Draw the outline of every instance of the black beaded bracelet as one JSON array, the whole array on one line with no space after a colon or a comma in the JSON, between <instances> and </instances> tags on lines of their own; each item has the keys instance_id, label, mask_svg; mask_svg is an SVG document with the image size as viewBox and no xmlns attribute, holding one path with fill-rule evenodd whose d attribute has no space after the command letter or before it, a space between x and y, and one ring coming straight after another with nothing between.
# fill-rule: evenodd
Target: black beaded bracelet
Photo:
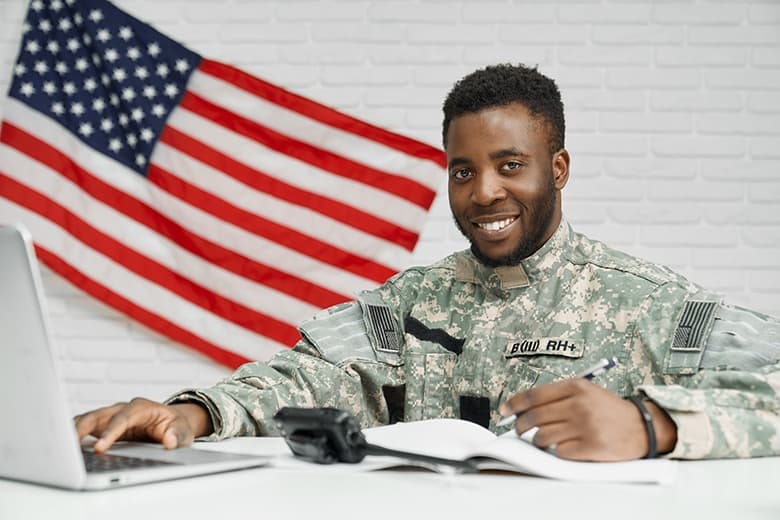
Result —
<instances>
[{"instance_id":1,"label":"black beaded bracelet","mask_svg":"<svg viewBox=\"0 0 780 520\"><path fill-rule=\"evenodd\" d=\"M657 443L656 436L652 420L652 416L649 412L644 404L644 397L636 395L624 398L637 407L644 422L648 439L648 452L644 458L649 459L655 458L657 455Z\"/></svg>"}]
</instances>

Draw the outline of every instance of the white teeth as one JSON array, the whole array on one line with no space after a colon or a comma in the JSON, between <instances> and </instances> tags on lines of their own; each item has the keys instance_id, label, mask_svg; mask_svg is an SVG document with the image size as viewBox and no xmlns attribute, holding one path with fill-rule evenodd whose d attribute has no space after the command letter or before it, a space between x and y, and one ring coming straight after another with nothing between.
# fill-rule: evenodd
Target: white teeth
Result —
<instances>
[{"instance_id":1,"label":"white teeth","mask_svg":"<svg viewBox=\"0 0 780 520\"><path fill-rule=\"evenodd\" d=\"M477 223L476 225L482 229L489 231L498 231L504 228L513 222L516 218L508 218L508 219L497 221L485 223Z\"/></svg>"}]
</instances>

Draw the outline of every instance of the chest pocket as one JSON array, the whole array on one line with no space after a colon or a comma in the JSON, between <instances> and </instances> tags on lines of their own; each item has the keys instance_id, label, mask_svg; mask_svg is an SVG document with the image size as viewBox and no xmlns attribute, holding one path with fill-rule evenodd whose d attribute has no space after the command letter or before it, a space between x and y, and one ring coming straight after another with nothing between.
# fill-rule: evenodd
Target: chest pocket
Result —
<instances>
[{"instance_id":1,"label":"chest pocket","mask_svg":"<svg viewBox=\"0 0 780 520\"><path fill-rule=\"evenodd\" d=\"M457 355L430 341L421 340L414 336L405 334L405 345L404 366L406 385L406 400L404 420L409 421L443 417L455 417L455 406L452 388L454 371L457 360Z\"/></svg>"},{"instance_id":2,"label":"chest pocket","mask_svg":"<svg viewBox=\"0 0 780 520\"><path fill-rule=\"evenodd\" d=\"M623 348L622 343L608 344L598 348L587 348L587 343L576 337L568 342L586 347L576 349L566 348L565 340L554 338L542 338L541 347L537 351L527 348L527 353L518 354L517 350L523 349L510 342L506 347L504 355L507 368L505 384L499 397L499 402L505 400L515 393L524 391L533 387L561 380L580 376L597 364L602 358L617 358L617 366L593 379L594 383L622 396L628 393L627 369L630 363L627 352ZM537 352L546 345L551 345L544 353Z\"/></svg>"},{"instance_id":3,"label":"chest pocket","mask_svg":"<svg viewBox=\"0 0 780 520\"><path fill-rule=\"evenodd\" d=\"M503 349L503 359L506 366L506 379L499 400L503 401L513 394L527 390L534 386L551 382L568 377L572 377L583 363L584 351L584 342L580 340L566 339L554 337L534 337L527 339L506 339L499 347Z\"/></svg>"},{"instance_id":4,"label":"chest pocket","mask_svg":"<svg viewBox=\"0 0 780 520\"><path fill-rule=\"evenodd\" d=\"M556 378L549 373L543 374L540 370L529 365L525 359L515 358L507 359L506 367L502 383L499 387L499 392L497 398L497 404L500 404L514 394L520 392L530 389L540 381L540 374L542 381L548 382ZM501 419L496 415L496 417L491 417L493 423Z\"/></svg>"}]
</instances>

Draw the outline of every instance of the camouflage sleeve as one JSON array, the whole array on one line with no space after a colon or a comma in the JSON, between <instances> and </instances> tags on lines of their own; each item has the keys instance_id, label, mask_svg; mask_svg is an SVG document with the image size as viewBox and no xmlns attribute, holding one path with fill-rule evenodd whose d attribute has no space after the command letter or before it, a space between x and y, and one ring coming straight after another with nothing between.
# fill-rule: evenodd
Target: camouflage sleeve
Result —
<instances>
[{"instance_id":1,"label":"camouflage sleeve","mask_svg":"<svg viewBox=\"0 0 780 520\"><path fill-rule=\"evenodd\" d=\"M651 384L639 385L638 389L667 411L677 426L678 442L668 457L686 459L755 457L780 454L780 321L748 310L724 305L707 295L686 296L673 288L667 287L661 290L640 321L639 334L644 335L645 347L655 350L660 376ZM680 303L674 305L673 298L679 298Z\"/></svg>"},{"instance_id":2,"label":"camouflage sleeve","mask_svg":"<svg viewBox=\"0 0 780 520\"><path fill-rule=\"evenodd\" d=\"M185 390L169 398L166 403L197 402L204 406L211 416L214 432L206 440L218 440L235 436L279 435L272 416L283 406L320 407L336 407L350 411L366 427L389 423L390 412L383 390L403 385L403 375L400 358L400 343L402 338L400 314L404 299L392 282L376 290L363 293L358 300L324 310L300 326L302 338L292 350L279 352L268 361L245 364L229 377L210 388Z\"/></svg>"},{"instance_id":3,"label":"camouflage sleeve","mask_svg":"<svg viewBox=\"0 0 780 520\"><path fill-rule=\"evenodd\" d=\"M205 439L209 440L218 440L235 436L250 436L273 435L275 431L272 421L272 416L278 408L287 404L301 406L311 405L312 398L309 393L302 391L295 377L295 371L298 366L315 364L322 362L317 352L304 341L300 341L291 352L284 351L276 354L267 363L255 362L245 364L238 368L232 375L209 388L191 389L177 393L166 400L166 404L173 404L179 402L196 402L202 405L208 410L214 429L214 433Z\"/></svg>"}]
</instances>

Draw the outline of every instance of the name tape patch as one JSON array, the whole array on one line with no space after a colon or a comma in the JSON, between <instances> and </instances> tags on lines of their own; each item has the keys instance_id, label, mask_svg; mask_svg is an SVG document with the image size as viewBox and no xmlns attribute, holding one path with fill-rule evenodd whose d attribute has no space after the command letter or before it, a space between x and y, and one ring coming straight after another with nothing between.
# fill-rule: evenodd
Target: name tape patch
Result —
<instances>
[{"instance_id":1,"label":"name tape patch","mask_svg":"<svg viewBox=\"0 0 780 520\"><path fill-rule=\"evenodd\" d=\"M534 338L509 342L505 351L505 357L510 358L522 356L550 355L573 358L578 358L583 356L583 347L581 343L576 341L563 338Z\"/></svg>"}]
</instances>

